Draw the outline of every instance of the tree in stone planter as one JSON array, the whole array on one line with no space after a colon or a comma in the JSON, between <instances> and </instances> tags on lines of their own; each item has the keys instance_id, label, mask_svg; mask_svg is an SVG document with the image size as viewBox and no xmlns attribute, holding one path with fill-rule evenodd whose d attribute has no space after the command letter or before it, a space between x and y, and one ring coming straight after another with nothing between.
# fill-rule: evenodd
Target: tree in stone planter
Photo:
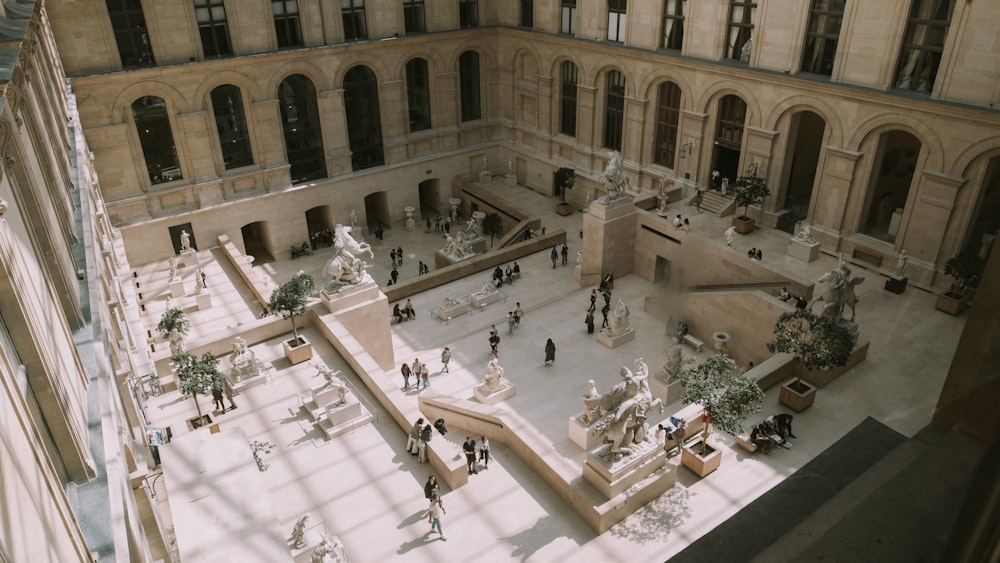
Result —
<instances>
[{"instance_id":1,"label":"tree in stone planter","mask_svg":"<svg viewBox=\"0 0 1000 563\"><path fill-rule=\"evenodd\" d=\"M172 357L180 391L185 395L190 395L194 400L198 415L198 426L202 422L203 416L198 399L198 395L211 395L213 390L217 388L221 389L224 384L223 375L218 368L218 361L211 352L207 352L199 359L186 351Z\"/></svg>"},{"instance_id":2,"label":"tree in stone planter","mask_svg":"<svg viewBox=\"0 0 1000 563\"><path fill-rule=\"evenodd\" d=\"M556 171L555 176L556 189L558 190L561 196L560 204L565 205L567 204L566 197L566 191L574 186L575 182L575 171L573 168L565 167L561 167Z\"/></svg>"},{"instance_id":3,"label":"tree in stone planter","mask_svg":"<svg viewBox=\"0 0 1000 563\"><path fill-rule=\"evenodd\" d=\"M678 376L685 389L682 402L700 404L709 418L704 427L699 455L704 456L707 452L706 448L712 425L724 432L733 436L741 435L746 417L759 411L764 394L754 379L744 376L741 370L734 360L725 353L717 353L699 364L690 359L685 362Z\"/></svg>"},{"instance_id":4,"label":"tree in stone planter","mask_svg":"<svg viewBox=\"0 0 1000 563\"><path fill-rule=\"evenodd\" d=\"M836 320L826 316L819 316L808 310L798 310L784 313L778 318L774 328L775 341L768 343L767 348L771 353L780 352L793 354L801 363L805 370L829 370L846 365L854 348L855 341L848 328Z\"/></svg>"},{"instance_id":5,"label":"tree in stone planter","mask_svg":"<svg viewBox=\"0 0 1000 563\"><path fill-rule=\"evenodd\" d=\"M761 203L770 193L768 188L764 179L755 174L738 177L734 183L734 200L737 206L744 208L744 212L738 217L739 220L748 221L748 209L750 205L756 205Z\"/></svg>"},{"instance_id":6,"label":"tree in stone planter","mask_svg":"<svg viewBox=\"0 0 1000 563\"><path fill-rule=\"evenodd\" d=\"M171 351L171 355L176 355L183 352L183 340L190 331L190 323L182 309L175 307L169 307L165 311L156 327L157 332L164 338L170 342Z\"/></svg>"},{"instance_id":7,"label":"tree in stone planter","mask_svg":"<svg viewBox=\"0 0 1000 563\"><path fill-rule=\"evenodd\" d=\"M488 213L483 220L483 232L491 237L490 240L490 245L492 248L494 237L499 236L503 233L503 225L502 218L496 213Z\"/></svg>"},{"instance_id":8,"label":"tree in stone planter","mask_svg":"<svg viewBox=\"0 0 1000 563\"><path fill-rule=\"evenodd\" d=\"M270 298L268 306L272 313L280 314L283 318L291 321L293 332L293 347L300 343L294 318L305 314L307 300L314 288L314 282L312 276L300 271L293 276L289 281L275 289Z\"/></svg>"},{"instance_id":9,"label":"tree in stone planter","mask_svg":"<svg viewBox=\"0 0 1000 563\"><path fill-rule=\"evenodd\" d=\"M956 280L959 285L959 291L963 292L969 287L977 287L985 267L985 260L973 252L963 251L946 262L944 272Z\"/></svg>"}]
</instances>

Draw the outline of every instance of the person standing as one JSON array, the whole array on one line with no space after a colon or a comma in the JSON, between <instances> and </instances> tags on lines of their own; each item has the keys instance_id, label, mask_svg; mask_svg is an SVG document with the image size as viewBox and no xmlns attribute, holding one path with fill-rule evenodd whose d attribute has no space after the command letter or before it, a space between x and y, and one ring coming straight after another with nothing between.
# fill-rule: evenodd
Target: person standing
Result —
<instances>
[{"instance_id":1,"label":"person standing","mask_svg":"<svg viewBox=\"0 0 1000 563\"><path fill-rule=\"evenodd\" d=\"M552 268L554 269L556 268L559 256L558 252L555 246L553 246L550 253L550 257L552 262Z\"/></svg>"},{"instance_id":2,"label":"person standing","mask_svg":"<svg viewBox=\"0 0 1000 563\"><path fill-rule=\"evenodd\" d=\"M603 318L602 324L602 328L608 327L608 314L610 310L610 307L607 303L601 310Z\"/></svg>"},{"instance_id":3,"label":"person standing","mask_svg":"<svg viewBox=\"0 0 1000 563\"><path fill-rule=\"evenodd\" d=\"M394 248L390 250L391 263L393 268L396 268L397 264L396 252Z\"/></svg>"},{"instance_id":4,"label":"person standing","mask_svg":"<svg viewBox=\"0 0 1000 563\"><path fill-rule=\"evenodd\" d=\"M698 213L702 213L703 191L700 187L697 191L695 199L695 206Z\"/></svg>"},{"instance_id":5,"label":"person standing","mask_svg":"<svg viewBox=\"0 0 1000 563\"><path fill-rule=\"evenodd\" d=\"M404 307L404 311L407 315L410 320L415 319L415 310L410 299L407 299Z\"/></svg>"},{"instance_id":6,"label":"person standing","mask_svg":"<svg viewBox=\"0 0 1000 563\"><path fill-rule=\"evenodd\" d=\"M401 247L397 247L396 252L398 262L401 266L403 263L403 250Z\"/></svg>"},{"instance_id":7,"label":"person standing","mask_svg":"<svg viewBox=\"0 0 1000 563\"><path fill-rule=\"evenodd\" d=\"M395 263L390 273L391 280L393 284L394 284L398 283L398 279L399 273L395 265Z\"/></svg>"},{"instance_id":8,"label":"person standing","mask_svg":"<svg viewBox=\"0 0 1000 563\"><path fill-rule=\"evenodd\" d=\"M568 260L568 246L565 242L562 246L561 251L561 262L564 267L567 264Z\"/></svg>"},{"instance_id":9,"label":"person standing","mask_svg":"<svg viewBox=\"0 0 1000 563\"><path fill-rule=\"evenodd\" d=\"M440 497L440 487L437 481L436 476L430 475L427 481L424 486L425 498L429 501L435 497Z\"/></svg>"},{"instance_id":10,"label":"person standing","mask_svg":"<svg viewBox=\"0 0 1000 563\"><path fill-rule=\"evenodd\" d=\"M516 323L513 311L509 311L507 319L508 329L508 336L513 336L513 329Z\"/></svg>"},{"instance_id":11,"label":"person standing","mask_svg":"<svg viewBox=\"0 0 1000 563\"><path fill-rule=\"evenodd\" d=\"M404 362L400 369L402 374L404 378L404 391L408 390L409 386L409 379L411 375L411 370L408 364Z\"/></svg>"},{"instance_id":12,"label":"person standing","mask_svg":"<svg viewBox=\"0 0 1000 563\"><path fill-rule=\"evenodd\" d=\"M449 363L452 357L449 347L445 347L441 354L441 359L443 366L442 373L449 373Z\"/></svg>"},{"instance_id":13,"label":"person standing","mask_svg":"<svg viewBox=\"0 0 1000 563\"><path fill-rule=\"evenodd\" d=\"M587 312L587 314L585 318L585 322L587 329L588 334L593 334L595 329L594 316L594 310L592 309Z\"/></svg>"},{"instance_id":14,"label":"person standing","mask_svg":"<svg viewBox=\"0 0 1000 563\"><path fill-rule=\"evenodd\" d=\"M418 446L418 462L423 463L427 463L428 460L426 451L427 445L432 438L433 432L432 426L427 423L421 431Z\"/></svg>"},{"instance_id":15,"label":"person standing","mask_svg":"<svg viewBox=\"0 0 1000 563\"><path fill-rule=\"evenodd\" d=\"M500 339L495 329L491 331L491 335L489 339L489 343L491 348L491 353L498 356L498 346Z\"/></svg>"},{"instance_id":16,"label":"person standing","mask_svg":"<svg viewBox=\"0 0 1000 563\"><path fill-rule=\"evenodd\" d=\"M233 398L234 390L228 378L223 378L223 388L226 399L230 402L229 410L235 410L237 407L234 402Z\"/></svg>"},{"instance_id":17,"label":"person standing","mask_svg":"<svg viewBox=\"0 0 1000 563\"><path fill-rule=\"evenodd\" d=\"M420 385L421 367L422 365L416 357L411 366L411 373L415 379L415 386L419 391Z\"/></svg>"},{"instance_id":18,"label":"person standing","mask_svg":"<svg viewBox=\"0 0 1000 563\"><path fill-rule=\"evenodd\" d=\"M592 289L590 296L590 306L587 312L594 312L596 309L596 303L597 293L596 289Z\"/></svg>"},{"instance_id":19,"label":"person standing","mask_svg":"<svg viewBox=\"0 0 1000 563\"><path fill-rule=\"evenodd\" d=\"M446 514L445 510L439 496L433 496L430 501L430 504L428 510L428 521L431 525L431 533L436 530L442 540L447 542L447 539L444 535L441 526L441 515Z\"/></svg>"},{"instance_id":20,"label":"person standing","mask_svg":"<svg viewBox=\"0 0 1000 563\"><path fill-rule=\"evenodd\" d=\"M422 389L426 389L429 385L429 367L425 364L421 364L419 376L422 383Z\"/></svg>"},{"instance_id":21,"label":"person standing","mask_svg":"<svg viewBox=\"0 0 1000 563\"><path fill-rule=\"evenodd\" d=\"M221 410L224 415L226 411L224 400L224 395L223 390L221 386L214 386L212 389L212 394L216 410Z\"/></svg>"},{"instance_id":22,"label":"person standing","mask_svg":"<svg viewBox=\"0 0 1000 563\"><path fill-rule=\"evenodd\" d=\"M462 448L467 460L468 474L477 474L478 472L476 468L476 442L471 437L467 436Z\"/></svg>"},{"instance_id":23,"label":"person standing","mask_svg":"<svg viewBox=\"0 0 1000 563\"><path fill-rule=\"evenodd\" d=\"M544 365L551 365L554 363L555 355L556 348L551 338L548 338L545 347L545 358Z\"/></svg>"},{"instance_id":24,"label":"person standing","mask_svg":"<svg viewBox=\"0 0 1000 563\"><path fill-rule=\"evenodd\" d=\"M515 326L519 327L520 321L523 316L523 310L520 303L517 301L515 309L513 313L514 317Z\"/></svg>"},{"instance_id":25,"label":"person standing","mask_svg":"<svg viewBox=\"0 0 1000 563\"><path fill-rule=\"evenodd\" d=\"M411 429L408 435L408 439L406 449L412 455L418 455L418 441L423 428L424 418L418 418L418 419Z\"/></svg>"},{"instance_id":26,"label":"person standing","mask_svg":"<svg viewBox=\"0 0 1000 563\"><path fill-rule=\"evenodd\" d=\"M490 458L490 447L488 439L484 436L481 436L481 440L479 444L479 460L484 464L484 469L488 469L488 465Z\"/></svg>"}]
</instances>

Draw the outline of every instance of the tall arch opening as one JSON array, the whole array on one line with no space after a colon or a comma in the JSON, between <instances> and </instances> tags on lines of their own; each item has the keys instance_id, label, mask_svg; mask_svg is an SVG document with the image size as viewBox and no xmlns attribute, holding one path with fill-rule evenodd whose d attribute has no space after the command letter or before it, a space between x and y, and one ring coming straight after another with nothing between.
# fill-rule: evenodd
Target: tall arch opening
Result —
<instances>
[{"instance_id":1,"label":"tall arch opening","mask_svg":"<svg viewBox=\"0 0 1000 563\"><path fill-rule=\"evenodd\" d=\"M744 100L736 95L726 95L719 100L712 158L713 179L715 170L719 171L721 179L727 179L731 184L739 175L739 166L741 154L742 138L746 118L747 106Z\"/></svg>"},{"instance_id":2,"label":"tall arch opening","mask_svg":"<svg viewBox=\"0 0 1000 563\"><path fill-rule=\"evenodd\" d=\"M327 173L322 138L322 133L315 88L312 82L305 75L295 74L285 79L279 86L278 91L285 144L292 184L300 183L325 177Z\"/></svg>"},{"instance_id":3,"label":"tall arch opening","mask_svg":"<svg viewBox=\"0 0 1000 563\"><path fill-rule=\"evenodd\" d=\"M816 178L818 165L826 127L826 122L822 117L812 111L803 111L792 115L787 138L786 152L780 182L780 191L783 195L783 200L779 207L788 211L778 227L790 233L794 230L795 223L807 218L810 203Z\"/></svg>"},{"instance_id":4,"label":"tall arch opening","mask_svg":"<svg viewBox=\"0 0 1000 563\"><path fill-rule=\"evenodd\" d=\"M350 69L344 77L344 102L347 121L349 143L352 154L352 167L355 171L383 165L385 162L381 127L377 80L374 73L367 66L359 65Z\"/></svg>"},{"instance_id":5,"label":"tall arch opening","mask_svg":"<svg viewBox=\"0 0 1000 563\"><path fill-rule=\"evenodd\" d=\"M861 232L874 238L893 243L897 237L905 206L908 198L922 144L916 137L904 131L894 130L880 134L870 178L865 210L862 216Z\"/></svg>"},{"instance_id":6,"label":"tall arch opening","mask_svg":"<svg viewBox=\"0 0 1000 563\"><path fill-rule=\"evenodd\" d=\"M241 227L241 234L243 239L245 254L253 257L253 264L258 265L275 261L269 224L265 221L252 222Z\"/></svg>"}]
</instances>

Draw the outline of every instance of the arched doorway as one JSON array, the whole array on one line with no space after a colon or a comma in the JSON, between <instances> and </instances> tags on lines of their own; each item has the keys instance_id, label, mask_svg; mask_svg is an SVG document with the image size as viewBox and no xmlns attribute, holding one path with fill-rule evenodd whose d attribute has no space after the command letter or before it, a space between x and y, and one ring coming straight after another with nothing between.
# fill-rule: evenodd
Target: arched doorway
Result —
<instances>
[{"instance_id":1,"label":"arched doorway","mask_svg":"<svg viewBox=\"0 0 1000 563\"><path fill-rule=\"evenodd\" d=\"M717 118L711 167L713 171L718 170L722 179L728 178L730 184L740 175L739 167L742 143L742 135L746 119L747 105L738 95L726 95L720 99L718 103Z\"/></svg>"},{"instance_id":2,"label":"arched doorway","mask_svg":"<svg viewBox=\"0 0 1000 563\"><path fill-rule=\"evenodd\" d=\"M816 177L816 173L826 127L825 120L816 113L809 111L803 111L792 115L787 140L786 151L780 184L784 197L783 201L779 207L788 211L783 220L778 226L781 230L791 233L796 222L806 219Z\"/></svg>"},{"instance_id":3,"label":"arched doorway","mask_svg":"<svg viewBox=\"0 0 1000 563\"><path fill-rule=\"evenodd\" d=\"M988 258L993 246L1000 227L1000 156L995 156L988 161L976 204L973 219L970 223L963 246L963 250L977 254L984 259Z\"/></svg>"},{"instance_id":4,"label":"arched doorway","mask_svg":"<svg viewBox=\"0 0 1000 563\"><path fill-rule=\"evenodd\" d=\"M367 222L368 232L373 232L376 226L380 225L385 229L391 229L391 216L389 208L388 195L387 191L380 191L366 195L364 199L365 207L365 215Z\"/></svg>"},{"instance_id":5,"label":"arched doorway","mask_svg":"<svg viewBox=\"0 0 1000 563\"><path fill-rule=\"evenodd\" d=\"M259 221L247 224L241 227L241 234L243 239L245 254L254 257L253 265L258 265L275 261L271 238L270 227L266 221Z\"/></svg>"},{"instance_id":6,"label":"arched doorway","mask_svg":"<svg viewBox=\"0 0 1000 563\"><path fill-rule=\"evenodd\" d=\"M860 231L865 234L889 242L894 242L898 232L914 175L922 144L916 137L904 131L894 130L880 134L874 158Z\"/></svg>"},{"instance_id":7,"label":"arched doorway","mask_svg":"<svg viewBox=\"0 0 1000 563\"><path fill-rule=\"evenodd\" d=\"M306 211L306 218L307 230L311 246L315 249L322 245L329 246L332 242L332 233L334 224L332 218L332 206L328 205L320 205L312 208Z\"/></svg>"},{"instance_id":8,"label":"arched doorway","mask_svg":"<svg viewBox=\"0 0 1000 563\"><path fill-rule=\"evenodd\" d=\"M439 191L439 179L427 179L418 185L419 203L419 210L422 217L443 217L442 204Z\"/></svg>"}]
</instances>

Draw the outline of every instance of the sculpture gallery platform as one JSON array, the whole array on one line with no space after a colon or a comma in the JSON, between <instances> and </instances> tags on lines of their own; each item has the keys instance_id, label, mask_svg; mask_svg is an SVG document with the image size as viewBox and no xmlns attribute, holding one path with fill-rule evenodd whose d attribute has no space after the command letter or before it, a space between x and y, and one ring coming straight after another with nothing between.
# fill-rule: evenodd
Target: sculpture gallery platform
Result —
<instances>
[{"instance_id":1,"label":"sculpture gallery platform","mask_svg":"<svg viewBox=\"0 0 1000 563\"><path fill-rule=\"evenodd\" d=\"M505 379L498 388L491 391L486 383L478 385L473 388L473 394L475 399L480 403L490 405L494 405L500 402L516 395L516 386Z\"/></svg>"},{"instance_id":2,"label":"sculpture gallery platform","mask_svg":"<svg viewBox=\"0 0 1000 563\"><path fill-rule=\"evenodd\" d=\"M358 400L355 394L349 391L345 392L342 400L339 387L324 385L299 394L300 408L329 440L371 422L373 418L371 414Z\"/></svg>"},{"instance_id":3,"label":"sculpture gallery platform","mask_svg":"<svg viewBox=\"0 0 1000 563\"><path fill-rule=\"evenodd\" d=\"M630 328L621 334L613 336L602 330L597 335L597 340L606 346L613 349L635 339L635 331Z\"/></svg>"},{"instance_id":4,"label":"sculpture gallery platform","mask_svg":"<svg viewBox=\"0 0 1000 563\"><path fill-rule=\"evenodd\" d=\"M632 453L617 461L609 461L611 444L604 444L590 451L584 464L583 471L583 478L610 499L637 485L636 491L641 490L645 493L657 496L673 486L676 480L676 467L671 465L662 472L657 471L666 467L666 456L662 447L655 440L648 438L639 443L631 445Z\"/></svg>"},{"instance_id":5,"label":"sculpture gallery platform","mask_svg":"<svg viewBox=\"0 0 1000 563\"><path fill-rule=\"evenodd\" d=\"M264 561L276 563L293 561L267 489L255 462L245 433L239 429L211 433L205 429L178 436L159 449L178 550L182 561L229 562Z\"/></svg>"}]
</instances>

